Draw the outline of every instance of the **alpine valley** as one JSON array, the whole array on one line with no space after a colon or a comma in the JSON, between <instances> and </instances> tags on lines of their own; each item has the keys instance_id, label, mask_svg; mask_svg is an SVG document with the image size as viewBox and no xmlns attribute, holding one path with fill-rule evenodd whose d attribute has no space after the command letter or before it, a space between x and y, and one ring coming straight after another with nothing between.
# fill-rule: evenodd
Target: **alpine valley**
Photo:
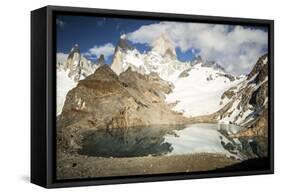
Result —
<instances>
[{"instance_id":1,"label":"alpine valley","mask_svg":"<svg viewBox=\"0 0 281 194\"><path fill-rule=\"evenodd\" d=\"M89 60L81 53L78 45L74 45L67 56L63 56L57 53L57 173L58 179L96 177L179 172L188 172L225 169L238 165L241 170L245 162L261 159L267 157L268 143L268 60L267 54L260 56L250 72L244 75L233 75L225 70L222 64L215 61L209 61L199 56L189 61L179 61L175 48L167 35L162 34L155 39L149 52L141 53L122 35L115 49L112 64L105 64L104 54L94 61Z\"/></svg>"}]
</instances>

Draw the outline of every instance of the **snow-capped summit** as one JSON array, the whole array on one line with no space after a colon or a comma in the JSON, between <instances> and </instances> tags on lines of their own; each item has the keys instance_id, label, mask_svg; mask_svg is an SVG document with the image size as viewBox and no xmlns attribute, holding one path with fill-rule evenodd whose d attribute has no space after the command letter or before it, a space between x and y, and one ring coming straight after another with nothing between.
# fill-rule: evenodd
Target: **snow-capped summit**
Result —
<instances>
[{"instance_id":1,"label":"snow-capped summit","mask_svg":"<svg viewBox=\"0 0 281 194\"><path fill-rule=\"evenodd\" d=\"M83 79L94 72L97 67L89 60L84 57L80 52L79 45L77 44L76 43L72 49L71 49L65 64L65 70L69 70L69 72L68 76L76 81L76 82L82 79Z\"/></svg>"},{"instance_id":2,"label":"snow-capped summit","mask_svg":"<svg viewBox=\"0 0 281 194\"><path fill-rule=\"evenodd\" d=\"M161 55L162 57L166 57L172 59L176 59L177 57L176 53L175 48L169 39L165 34L161 34L152 44L152 51L157 53Z\"/></svg>"},{"instance_id":3,"label":"snow-capped summit","mask_svg":"<svg viewBox=\"0 0 281 194\"><path fill-rule=\"evenodd\" d=\"M161 78L168 81L172 81L183 71L190 68L190 63L188 62L183 62L176 59L177 58L173 59L164 57L158 53L153 51L151 51L144 56L144 60L146 68L149 72L153 72L158 74Z\"/></svg>"},{"instance_id":4,"label":"snow-capped summit","mask_svg":"<svg viewBox=\"0 0 281 194\"><path fill-rule=\"evenodd\" d=\"M175 87L172 93L167 96L167 102L175 104L174 110L181 112L187 117L191 117L203 115L208 115L213 113L219 110L231 100L227 99L221 99L222 94L228 89L236 85L242 81L238 78L232 75L227 73L216 63L205 63L202 59L197 61L197 63L193 62L191 68L185 70L180 73L177 78L172 81Z\"/></svg>"},{"instance_id":5,"label":"snow-capped summit","mask_svg":"<svg viewBox=\"0 0 281 194\"><path fill-rule=\"evenodd\" d=\"M114 52L113 60L111 65L111 69L118 75L123 72L126 71L129 66L132 70L144 74L144 73L148 73L146 69L144 64L143 55L128 42L125 35L121 35L121 36L117 45L115 49L115 54Z\"/></svg>"},{"instance_id":6,"label":"snow-capped summit","mask_svg":"<svg viewBox=\"0 0 281 194\"><path fill-rule=\"evenodd\" d=\"M177 59L176 52L171 42L166 35L163 34L155 40L152 46L152 50L147 53L142 54L135 48L130 45L127 40L125 35L121 36L118 44L116 47L113 59L111 66L112 70L118 75L123 72L129 67L134 71L136 71L142 74L148 74L153 72L158 74L161 78L170 81L172 81L174 77L176 77L179 73L188 68L190 68L190 64L186 62L182 62Z\"/></svg>"},{"instance_id":7,"label":"snow-capped summit","mask_svg":"<svg viewBox=\"0 0 281 194\"><path fill-rule=\"evenodd\" d=\"M225 69L218 63L214 61L207 61L203 63L202 66L205 67L211 67L215 69L220 70L224 72L225 72Z\"/></svg>"},{"instance_id":8,"label":"snow-capped summit","mask_svg":"<svg viewBox=\"0 0 281 194\"><path fill-rule=\"evenodd\" d=\"M120 37L120 38L117 45L115 49L115 54L118 50L120 51L125 52L129 50L133 50L134 48L128 41L125 34L122 34Z\"/></svg>"},{"instance_id":9,"label":"snow-capped summit","mask_svg":"<svg viewBox=\"0 0 281 194\"><path fill-rule=\"evenodd\" d=\"M79 46L78 44L75 44L71 49L66 62L65 67L69 69L75 69L79 64L81 58Z\"/></svg>"}]
</instances>

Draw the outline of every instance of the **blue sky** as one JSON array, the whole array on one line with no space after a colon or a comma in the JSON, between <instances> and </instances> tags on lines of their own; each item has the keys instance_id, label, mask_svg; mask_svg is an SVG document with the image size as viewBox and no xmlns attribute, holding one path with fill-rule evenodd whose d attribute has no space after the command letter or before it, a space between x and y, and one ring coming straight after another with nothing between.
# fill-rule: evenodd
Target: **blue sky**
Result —
<instances>
[{"instance_id":1,"label":"blue sky","mask_svg":"<svg viewBox=\"0 0 281 194\"><path fill-rule=\"evenodd\" d=\"M57 52L62 53L68 53L74 44L78 44L80 48L81 53L85 53L91 48L95 47L100 47L108 43L110 43L115 47L121 35L133 32L139 28L144 25L156 24L160 22L156 20L144 20L130 19L110 18L87 16L76 16L58 15L57 18ZM177 53L179 59L183 61L192 59L193 57L191 50L185 52L181 52L180 49L176 49ZM147 44L135 43L130 42L133 46L137 48L141 53L146 52L150 50L150 48ZM107 58L106 62L110 64L112 60L112 55ZM86 56L90 59L94 60L97 57L93 56Z\"/></svg>"},{"instance_id":2,"label":"blue sky","mask_svg":"<svg viewBox=\"0 0 281 194\"><path fill-rule=\"evenodd\" d=\"M58 15L56 19L57 27L57 52L67 54L74 45L78 44L82 53L89 59L96 60L100 54L104 54L106 59L106 64L111 64L114 49L121 35L126 34L127 39L142 53L150 50L152 42L163 33L171 40L176 49L178 59L182 61L187 61L193 59L196 55L200 55L204 60L211 61L215 61L219 63L229 72L235 74L245 74L249 72L260 56L268 51L268 32L266 28L251 26L228 25L199 23L177 22L172 22L152 20L125 19L121 18L110 18L87 16L76 16Z\"/></svg>"}]
</instances>

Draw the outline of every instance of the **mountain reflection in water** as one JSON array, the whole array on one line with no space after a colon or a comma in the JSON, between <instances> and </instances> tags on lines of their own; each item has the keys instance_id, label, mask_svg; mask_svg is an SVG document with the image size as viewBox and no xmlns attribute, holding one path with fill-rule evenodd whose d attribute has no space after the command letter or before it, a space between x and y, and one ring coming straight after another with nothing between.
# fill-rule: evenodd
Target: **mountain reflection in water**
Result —
<instances>
[{"instance_id":1,"label":"mountain reflection in water","mask_svg":"<svg viewBox=\"0 0 281 194\"><path fill-rule=\"evenodd\" d=\"M176 155L198 153L221 153L230 156L235 155L239 155L238 149L240 144L239 140L232 140L224 136L221 132L222 130L231 133L237 132L241 129L237 126L231 125L224 125L204 123L204 124L179 125L161 126L153 126L123 129L101 130L96 131L84 137L83 142L83 146L79 153L83 155L103 157L135 157L153 155L151 156L166 155ZM236 151L231 152L225 146L230 144L237 148Z\"/></svg>"}]
</instances>

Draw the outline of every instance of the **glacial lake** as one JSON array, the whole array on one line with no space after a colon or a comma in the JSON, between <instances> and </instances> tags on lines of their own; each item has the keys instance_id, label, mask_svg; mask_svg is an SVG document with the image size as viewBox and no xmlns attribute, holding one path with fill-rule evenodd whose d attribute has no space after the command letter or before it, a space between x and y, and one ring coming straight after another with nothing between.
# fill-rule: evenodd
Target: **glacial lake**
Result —
<instances>
[{"instance_id":1,"label":"glacial lake","mask_svg":"<svg viewBox=\"0 0 281 194\"><path fill-rule=\"evenodd\" d=\"M200 153L218 153L237 158L241 158L241 144L238 139L230 139L227 134L235 133L241 129L239 126L233 125L201 123L199 124L169 126L153 126L138 128L103 130L98 130L84 137L82 145L82 149L79 150L79 154L100 157L130 157L145 156L174 155L178 155Z\"/></svg>"}]
</instances>

